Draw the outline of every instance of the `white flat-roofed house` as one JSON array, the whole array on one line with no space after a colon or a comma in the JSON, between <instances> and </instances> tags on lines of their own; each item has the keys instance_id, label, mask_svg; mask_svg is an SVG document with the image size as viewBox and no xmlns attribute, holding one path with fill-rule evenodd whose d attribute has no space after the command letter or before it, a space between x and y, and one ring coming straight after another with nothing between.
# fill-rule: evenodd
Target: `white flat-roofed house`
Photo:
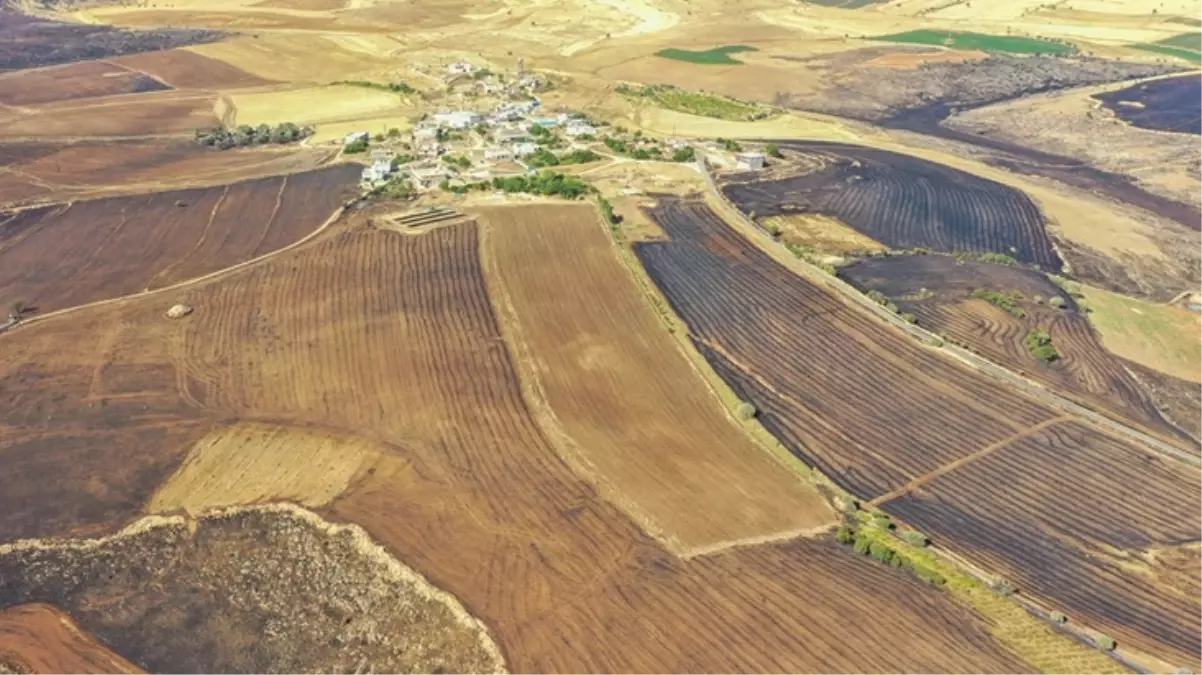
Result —
<instances>
[{"instance_id":1,"label":"white flat-roofed house","mask_svg":"<svg viewBox=\"0 0 1202 675\"><path fill-rule=\"evenodd\" d=\"M363 182L368 183L375 183L386 180L392 172L391 160L377 160L371 165L363 170L362 177Z\"/></svg>"},{"instance_id":2,"label":"white flat-roofed house","mask_svg":"<svg viewBox=\"0 0 1202 675\"><path fill-rule=\"evenodd\" d=\"M446 168L439 166L412 166L409 172L415 184L425 188L435 185L442 181L447 179L451 174Z\"/></svg>"},{"instance_id":3,"label":"white flat-roofed house","mask_svg":"<svg viewBox=\"0 0 1202 675\"><path fill-rule=\"evenodd\" d=\"M467 129L479 123L484 118L481 114L470 111L456 111L445 113L435 113L433 116L434 121L438 126L453 129Z\"/></svg>"},{"instance_id":4,"label":"white flat-roofed house","mask_svg":"<svg viewBox=\"0 0 1202 675\"><path fill-rule=\"evenodd\" d=\"M357 132L352 132L347 134L344 139L344 145L349 145L358 141L369 142L370 138L370 133L366 131L359 131Z\"/></svg>"},{"instance_id":5,"label":"white flat-roofed house","mask_svg":"<svg viewBox=\"0 0 1202 675\"><path fill-rule=\"evenodd\" d=\"M541 149L538 144L530 142L518 142L520 143L515 143L511 146L514 157L523 157L537 153Z\"/></svg>"},{"instance_id":6,"label":"white flat-roofed house","mask_svg":"<svg viewBox=\"0 0 1202 675\"><path fill-rule=\"evenodd\" d=\"M484 152L484 159L488 161L511 161L514 157L514 151L510 148L487 148Z\"/></svg>"},{"instance_id":7,"label":"white flat-roofed house","mask_svg":"<svg viewBox=\"0 0 1202 675\"><path fill-rule=\"evenodd\" d=\"M582 136L596 136L596 128L585 122L575 120L569 122L565 129L566 134L573 137Z\"/></svg>"},{"instance_id":8,"label":"white flat-roofed house","mask_svg":"<svg viewBox=\"0 0 1202 675\"><path fill-rule=\"evenodd\" d=\"M743 170L750 170L757 171L763 169L765 162L765 157L763 153L757 153L741 152L735 154L735 159L737 168Z\"/></svg>"}]
</instances>

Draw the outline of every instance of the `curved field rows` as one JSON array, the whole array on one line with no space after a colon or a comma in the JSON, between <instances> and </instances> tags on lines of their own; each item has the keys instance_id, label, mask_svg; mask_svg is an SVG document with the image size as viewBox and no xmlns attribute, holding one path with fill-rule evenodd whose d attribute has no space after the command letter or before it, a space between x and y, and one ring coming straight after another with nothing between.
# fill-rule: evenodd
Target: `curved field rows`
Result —
<instances>
[{"instance_id":1,"label":"curved field rows","mask_svg":"<svg viewBox=\"0 0 1202 675\"><path fill-rule=\"evenodd\" d=\"M354 185L359 167L346 164L302 174L262 179L222 187L182 190L41 207L10 214L0 224L0 296L20 301L42 313L168 285L236 264L296 241L322 224L344 202L347 187Z\"/></svg>"},{"instance_id":2,"label":"curved field rows","mask_svg":"<svg viewBox=\"0 0 1202 675\"><path fill-rule=\"evenodd\" d=\"M1181 575L1152 563L1144 573L1127 562L1133 555L1150 549L1198 542L1202 534L1196 515L1202 507L1199 471L1136 450L1075 423L1058 425L1010 445L991 456L939 478L884 507L935 538L935 542L1009 578L1026 594L1039 597L1077 621L1114 637L1121 645L1137 648L1194 670L1198 666L1202 587L1197 566Z\"/></svg>"},{"instance_id":3,"label":"curved field rows","mask_svg":"<svg viewBox=\"0 0 1202 675\"><path fill-rule=\"evenodd\" d=\"M1079 618L1087 626L1111 630L1119 640L1156 655L1170 653L1189 666L1199 650L1196 595L1188 601L1171 584L1146 582L1140 572L1100 561L1102 554L1133 555L1148 547L1198 541L1199 474L1128 443L1111 440L1072 421L1058 420L1055 412L922 347L858 310L839 303L829 292L793 274L739 236L703 204L664 197L650 214L671 238L666 242L637 244L637 252L717 372L760 411L760 421L791 450L861 498L884 497L886 510L909 521L940 545L966 553L981 566L1013 578L1023 593ZM976 471L1001 462L1006 468L970 485ZM1196 586L1198 570L1189 577Z\"/></svg>"},{"instance_id":4,"label":"curved field rows","mask_svg":"<svg viewBox=\"0 0 1202 675\"><path fill-rule=\"evenodd\" d=\"M88 61L69 65L0 74L0 104L12 106L27 106L69 100L165 90L171 88L149 76L103 61Z\"/></svg>"},{"instance_id":5,"label":"curved field rows","mask_svg":"<svg viewBox=\"0 0 1202 675\"><path fill-rule=\"evenodd\" d=\"M866 499L879 496L947 463L1056 415L1051 411L951 363L792 274L730 230L713 212L699 203L665 198L650 215L672 239L668 242L639 244L636 249L646 268L685 321L704 352L722 357L716 368L725 363L744 371L770 399L749 398L761 410L783 405L780 418L768 413L765 424L787 424L799 442L790 449L843 487Z\"/></svg>"},{"instance_id":6,"label":"curved field rows","mask_svg":"<svg viewBox=\"0 0 1202 675\"><path fill-rule=\"evenodd\" d=\"M861 291L879 290L905 312L913 313L921 326L968 346L996 363L1015 370L1087 406L1182 443L1193 444L1186 433L1166 420L1157 408L1150 393L1120 358L1107 351L1072 297L1038 272L972 261L958 261L944 256L895 256L864 261L839 272ZM1034 358L1025 344L1025 337L1035 329L1048 331L1061 359L1048 365ZM1022 295L1015 304L1026 315L1018 318L984 300L971 297L975 289ZM1060 296L1066 305L1060 310L1036 300Z\"/></svg>"},{"instance_id":7,"label":"curved field rows","mask_svg":"<svg viewBox=\"0 0 1202 675\"><path fill-rule=\"evenodd\" d=\"M0 612L0 670L5 672L68 673L141 673L145 672L119 655L115 654L80 629L70 617L52 606L41 604L26 604L11 607Z\"/></svg>"},{"instance_id":8,"label":"curved field rows","mask_svg":"<svg viewBox=\"0 0 1202 675\"><path fill-rule=\"evenodd\" d=\"M676 345L621 262L593 206L496 207L479 212L488 231L488 255L495 259L492 286L497 302L509 304L513 314L511 341L523 344L527 373L535 378L555 425L570 437L572 448L564 459L635 519L674 550L689 553L740 540L780 537L833 522L835 516L814 487L805 484L767 450L751 442Z\"/></svg>"},{"instance_id":9,"label":"curved field rows","mask_svg":"<svg viewBox=\"0 0 1202 675\"><path fill-rule=\"evenodd\" d=\"M1005 253L1025 263L1038 264L1045 270L1058 271L1062 263L1053 248L1040 211L1027 196L1012 188L928 161L886 151L834 143L781 141L779 147L825 160L820 170L785 179L723 185L723 192L745 213L753 212L759 217L815 212L833 216L872 239L894 249L924 248L947 252Z\"/></svg>"},{"instance_id":10,"label":"curved field rows","mask_svg":"<svg viewBox=\"0 0 1202 675\"><path fill-rule=\"evenodd\" d=\"M190 437L161 438L162 472L148 448L81 436L75 444L23 448L12 433L0 434L0 459L8 466L32 452L42 470L1 473L0 542L20 536L53 536L78 527L62 513L67 504L121 498L144 505L150 493L116 485L106 492L96 489L131 474L160 485L214 420L238 418L352 433L380 445L383 455L324 512L340 520L357 522L401 560L453 595L491 628L512 671L1026 671L1030 668L995 644L981 619L908 574L848 553L830 542L809 540L734 550L684 561L664 549L572 472L544 436L528 410L494 311L479 257L476 225L470 223L412 236L350 225L311 244L178 294L197 311L182 321L163 320L161 301L134 299L103 312L91 309L0 335L0 395L22 397L24 416L5 408L0 423L27 436L125 404L116 419L92 420L98 430L151 418L167 428L193 424ZM125 380L162 395L100 405L76 398L55 402L59 391L78 391L105 363L130 369ZM54 363L62 375L53 380L14 376L29 363ZM129 511L89 509L92 527L128 522ZM213 650L242 648L237 636L205 631ZM76 465L84 465L92 487L90 492L77 482ZM93 330L101 339L78 341Z\"/></svg>"}]
</instances>

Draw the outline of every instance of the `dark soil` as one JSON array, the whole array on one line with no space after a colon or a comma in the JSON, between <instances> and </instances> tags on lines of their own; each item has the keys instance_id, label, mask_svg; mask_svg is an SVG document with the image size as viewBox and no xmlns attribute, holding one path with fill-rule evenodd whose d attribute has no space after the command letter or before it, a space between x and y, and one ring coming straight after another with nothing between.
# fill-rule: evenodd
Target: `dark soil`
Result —
<instances>
[{"instance_id":1,"label":"dark soil","mask_svg":"<svg viewBox=\"0 0 1202 675\"><path fill-rule=\"evenodd\" d=\"M205 30L162 29L145 31L120 29L102 26L61 23L0 10L0 70L6 70L44 66L151 51L163 50L220 40L225 34L215 31Z\"/></svg>"},{"instance_id":2,"label":"dark soil","mask_svg":"<svg viewBox=\"0 0 1202 675\"><path fill-rule=\"evenodd\" d=\"M1202 134L1202 77L1195 74L1143 83L1121 90L1093 96L1101 101L1121 119L1142 128L1198 135Z\"/></svg>"},{"instance_id":3,"label":"dark soil","mask_svg":"<svg viewBox=\"0 0 1202 675\"><path fill-rule=\"evenodd\" d=\"M903 312L915 314L918 324L1026 376L1083 405L1176 442L1191 445L1197 442L1165 417L1151 384L1132 374L1126 361L1106 350L1085 315L1070 295L1038 271L934 255L908 255L869 259L841 269L839 275L864 292L879 290ZM1042 363L1031 355L1023 340L1033 330L1047 330L1061 358L1051 363ZM971 294L978 289L1012 295L1014 309L1023 316L1015 316ZM1160 387L1170 391L1189 383L1161 374ZM1058 309L1047 304L1053 296L1062 299L1064 307Z\"/></svg>"},{"instance_id":4,"label":"dark soil","mask_svg":"<svg viewBox=\"0 0 1202 675\"><path fill-rule=\"evenodd\" d=\"M152 527L140 532L92 542L69 542L0 552L0 608L30 602L47 602L63 609L98 640L150 672L480 672L496 668L478 630L461 625L443 602L421 596L410 581L392 576L381 562L363 553L347 530L332 535L290 511L253 510Z\"/></svg>"},{"instance_id":5,"label":"dark soil","mask_svg":"<svg viewBox=\"0 0 1202 675\"><path fill-rule=\"evenodd\" d=\"M924 248L944 252L1004 253L1020 261L1058 272L1062 264L1049 239L1041 213L1026 195L1009 187L939 164L905 155L853 145L812 142L778 141L781 147L804 155L819 167L815 170L785 179L726 184L722 191L743 211L760 217L809 212L828 214L892 249Z\"/></svg>"}]
</instances>

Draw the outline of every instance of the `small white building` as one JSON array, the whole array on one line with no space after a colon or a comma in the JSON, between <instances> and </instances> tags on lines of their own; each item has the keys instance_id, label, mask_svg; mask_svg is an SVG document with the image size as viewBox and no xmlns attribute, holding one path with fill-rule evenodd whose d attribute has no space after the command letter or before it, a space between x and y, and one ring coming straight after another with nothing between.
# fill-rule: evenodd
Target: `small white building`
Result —
<instances>
[{"instance_id":1,"label":"small white building","mask_svg":"<svg viewBox=\"0 0 1202 675\"><path fill-rule=\"evenodd\" d=\"M573 120L567 124L565 131L568 135L573 137L584 136L595 136L597 132L596 128L583 121Z\"/></svg>"},{"instance_id":2,"label":"small white building","mask_svg":"<svg viewBox=\"0 0 1202 675\"><path fill-rule=\"evenodd\" d=\"M431 126L420 126L414 130L412 135L415 142L420 143L437 140L438 132L437 127Z\"/></svg>"},{"instance_id":3,"label":"small white building","mask_svg":"<svg viewBox=\"0 0 1202 675\"><path fill-rule=\"evenodd\" d=\"M488 161L510 161L514 159L514 151L509 148L498 147L496 148L486 148L484 152L484 159Z\"/></svg>"},{"instance_id":4,"label":"small white building","mask_svg":"<svg viewBox=\"0 0 1202 675\"><path fill-rule=\"evenodd\" d=\"M365 168L362 173L362 180L366 183L374 183L386 180L392 172L391 160L377 160L370 166Z\"/></svg>"},{"instance_id":5,"label":"small white building","mask_svg":"<svg viewBox=\"0 0 1202 675\"><path fill-rule=\"evenodd\" d=\"M512 145L513 156L519 158L535 154L540 150L540 146L538 144L531 142L519 142Z\"/></svg>"},{"instance_id":6,"label":"small white building","mask_svg":"<svg viewBox=\"0 0 1202 675\"><path fill-rule=\"evenodd\" d=\"M361 141L365 143L370 141L370 133L366 131L361 131L357 132L352 132L347 134L344 139L344 145L349 145L356 142Z\"/></svg>"},{"instance_id":7,"label":"small white building","mask_svg":"<svg viewBox=\"0 0 1202 675\"><path fill-rule=\"evenodd\" d=\"M451 175L450 171L443 167L439 166L412 166L409 172L415 184L421 187L426 188L445 180Z\"/></svg>"},{"instance_id":8,"label":"small white building","mask_svg":"<svg viewBox=\"0 0 1202 675\"><path fill-rule=\"evenodd\" d=\"M453 75L471 75L476 69L474 65L466 62L457 62L448 65L448 72Z\"/></svg>"},{"instance_id":9,"label":"small white building","mask_svg":"<svg viewBox=\"0 0 1202 675\"><path fill-rule=\"evenodd\" d=\"M373 163L384 162L391 164L392 159L397 155L392 150L378 148L372 150L370 154Z\"/></svg>"},{"instance_id":10,"label":"small white building","mask_svg":"<svg viewBox=\"0 0 1202 675\"><path fill-rule=\"evenodd\" d=\"M445 113L434 113L433 118L434 122L440 127L455 129L467 129L479 123L484 118L479 113L468 111L456 111Z\"/></svg>"},{"instance_id":11,"label":"small white building","mask_svg":"<svg viewBox=\"0 0 1202 675\"><path fill-rule=\"evenodd\" d=\"M735 154L736 167L741 170L746 170L757 171L764 168L765 160L765 155L761 153L740 152Z\"/></svg>"}]
</instances>

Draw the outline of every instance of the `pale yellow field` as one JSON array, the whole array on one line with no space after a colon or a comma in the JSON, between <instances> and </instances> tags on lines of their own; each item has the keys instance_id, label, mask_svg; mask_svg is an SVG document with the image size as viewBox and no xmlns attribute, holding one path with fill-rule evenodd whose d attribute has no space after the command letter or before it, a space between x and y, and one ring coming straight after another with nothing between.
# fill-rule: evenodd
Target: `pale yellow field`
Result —
<instances>
[{"instance_id":1,"label":"pale yellow field","mask_svg":"<svg viewBox=\"0 0 1202 675\"><path fill-rule=\"evenodd\" d=\"M404 96L390 92L363 87L337 85L309 87L298 89L264 90L242 93L230 93L229 98L235 108L234 123L256 125L263 123L272 124L291 122L301 125L308 124L321 125L334 122L348 122L371 119L397 119L396 127L406 119L405 113L415 112Z\"/></svg>"},{"instance_id":2,"label":"pale yellow field","mask_svg":"<svg viewBox=\"0 0 1202 675\"><path fill-rule=\"evenodd\" d=\"M1082 290L1092 311L1088 317L1101 335L1104 346L1115 354L1161 372L1194 382L1202 382L1202 315L1180 307L1144 302L1096 288L1082 285Z\"/></svg>"},{"instance_id":3,"label":"pale yellow field","mask_svg":"<svg viewBox=\"0 0 1202 675\"><path fill-rule=\"evenodd\" d=\"M887 249L882 244L858 232L835 218L820 214L777 216L764 219L764 225L768 228L778 228L784 241L814 247L823 252L838 253L865 251L881 251Z\"/></svg>"},{"instance_id":4,"label":"pale yellow field","mask_svg":"<svg viewBox=\"0 0 1202 675\"><path fill-rule=\"evenodd\" d=\"M297 83L326 83L342 80L392 81L392 77L396 75L397 65L389 60L390 49L400 46L382 36L348 35L322 35L303 33L277 34L263 33L257 39L247 37L191 47L187 49L230 64L265 79ZM374 46L378 51L371 51L368 46Z\"/></svg>"},{"instance_id":5,"label":"pale yellow field","mask_svg":"<svg viewBox=\"0 0 1202 675\"><path fill-rule=\"evenodd\" d=\"M189 453L182 466L159 488L146 507L147 513L166 513L181 510L197 514L217 508L266 502L287 501L313 507L325 505L342 493L359 473L368 469L381 454L374 444L361 439L345 438L319 432L258 423L238 423L231 427L218 430L200 439Z\"/></svg>"}]
</instances>

